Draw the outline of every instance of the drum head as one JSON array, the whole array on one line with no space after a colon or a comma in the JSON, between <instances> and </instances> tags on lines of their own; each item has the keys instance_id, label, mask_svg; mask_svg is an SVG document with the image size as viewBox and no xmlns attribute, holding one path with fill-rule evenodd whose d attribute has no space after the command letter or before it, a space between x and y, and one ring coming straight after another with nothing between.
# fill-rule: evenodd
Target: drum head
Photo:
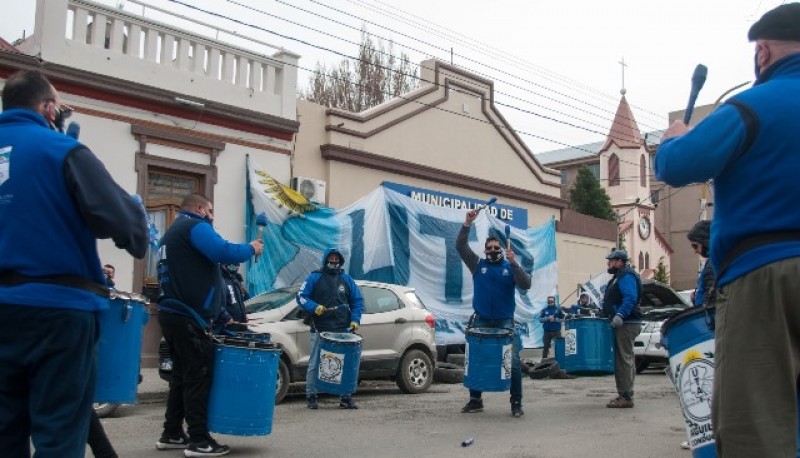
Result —
<instances>
[{"instance_id":1,"label":"drum head","mask_svg":"<svg viewBox=\"0 0 800 458\"><path fill-rule=\"evenodd\" d=\"M715 307L692 307L677 313L665 321L661 328L662 335L666 335L671 327L682 321L701 318L697 315L702 315L702 318L708 322L713 319L715 312Z\"/></svg>"},{"instance_id":2,"label":"drum head","mask_svg":"<svg viewBox=\"0 0 800 458\"><path fill-rule=\"evenodd\" d=\"M349 344L358 344L362 341L362 337L356 334L348 333L321 332L320 337L325 340L333 342Z\"/></svg>"},{"instance_id":3,"label":"drum head","mask_svg":"<svg viewBox=\"0 0 800 458\"><path fill-rule=\"evenodd\" d=\"M513 334L512 330L507 329L503 328L467 328L467 334L484 337L501 337L512 336Z\"/></svg>"}]
</instances>

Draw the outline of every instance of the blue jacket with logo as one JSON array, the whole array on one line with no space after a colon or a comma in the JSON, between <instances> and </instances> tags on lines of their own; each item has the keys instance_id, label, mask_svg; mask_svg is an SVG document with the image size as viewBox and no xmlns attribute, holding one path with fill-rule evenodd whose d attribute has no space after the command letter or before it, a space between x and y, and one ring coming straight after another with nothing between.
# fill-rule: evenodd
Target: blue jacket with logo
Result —
<instances>
[{"instance_id":1,"label":"blue jacket with logo","mask_svg":"<svg viewBox=\"0 0 800 458\"><path fill-rule=\"evenodd\" d=\"M515 286L524 290L530 289L531 284L531 277L516 263L512 265L508 260L504 259L500 262L490 262L485 259L481 259L468 247L468 239L470 227L463 225L456 239L456 248L473 277L473 308L478 317L495 320L506 320L514 318L515 308Z\"/></svg>"},{"instance_id":2,"label":"blue jacket with logo","mask_svg":"<svg viewBox=\"0 0 800 458\"><path fill-rule=\"evenodd\" d=\"M713 178L715 202L710 241L711 260L717 276L717 285L721 286L762 266L784 259L800 256L800 213L797 209L797 178L800 174L800 157L797 139L798 123L800 116L800 52L780 59L761 74L752 88L735 96L684 135L667 139L660 145L655 160L655 177L673 186L704 182ZM752 236L779 233L795 233L794 237L780 241L761 243L737 256L724 271L719 272L723 264L739 243Z\"/></svg>"},{"instance_id":3,"label":"blue jacket with logo","mask_svg":"<svg viewBox=\"0 0 800 458\"><path fill-rule=\"evenodd\" d=\"M145 215L138 204L113 179L100 161L90 150L73 138L51 129L42 115L28 109L9 109L0 114L0 275L5 272L28 277L74 277L103 286L105 281L95 239L111 238L116 245L139 259L146 254L148 238ZM108 300L84 289L45 282L29 282L14 286L0 285L0 303L94 311L108 308Z\"/></svg>"},{"instance_id":4,"label":"blue jacket with logo","mask_svg":"<svg viewBox=\"0 0 800 458\"><path fill-rule=\"evenodd\" d=\"M555 305L545 307L540 313L540 317L539 321L542 322L543 330L547 332L554 331L561 331L561 324L565 316L564 312L562 311L560 307L554 304ZM553 321L549 321L551 316L554 317Z\"/></svg>"}]
</instances>

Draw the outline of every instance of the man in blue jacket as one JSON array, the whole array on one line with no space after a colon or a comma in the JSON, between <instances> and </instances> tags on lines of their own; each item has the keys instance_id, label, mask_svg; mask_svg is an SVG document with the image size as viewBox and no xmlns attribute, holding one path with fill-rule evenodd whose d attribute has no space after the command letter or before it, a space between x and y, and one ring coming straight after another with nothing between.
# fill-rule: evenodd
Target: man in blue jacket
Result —
<instances>
[{"instance_id":1,"label":"man in blue jacket","mask_svg":"<svg viewBox=\"0 0 800 458\"><path fill-rule=\"evenodd\" d=\"M332 248L325 251L322 260L322 269L311 273L298 291L297 303L310 317L310 355L306 378L307 408L318 409L318 395L316 384L319 368L320 346L319 332L356 332L359 328L364 306L363 297L360 290L353 280L343 269L345 258L338 249ZM358 409L352 399L352 394L341 396L339 407L343 409Z\"/></svg>"},{"instance_id":2,"label":"man in blue jacket","mask_svg":"<svg viewBox=\"0 0 800 458\"><path fill-rule=\"evenodd\" d=\"M208 332L214 326L224 307L227 291L220 269L220 264L238 264L263 251L263 242L259 239L249 243L233 244L224 239L213 229L214 207L210 200L200 194L190 194L182 201L180 213L161 239L158 271L161 293L158 303L160 325L173 362L173 368L166 408L163 433L155 445L159 450L184 449L184 456L220 456L229 453L229 447L218 443L210 436L207 426L207 410L214 368L214 347ZM187 424L188 439L183 430L184 418Z\"/></svg>"},{"instance_id":3,"label":"man in blue jacket","mask_svg":"<svg viewBox=\"0 0 800 458\"><path fill-rule=\"evenodd\" d=\"M488 237L484 244L486 259L481 259L467 246L471 224L478 215L478 210L472 210L466 213L465 221L456 239L456 248L463 261L473 276L473 307L474 313L470 327L481 328L500 328L514 330L510 395L512 417L518 418L524 415L522 407L522 379L519 352L522 346L519 331L514 325L515 303L515 288L526 290L531 287L531 278L516 261L514 249L507 250L507 259L504 259L500 240L492 236ZM465 414L483 411L482 391L469 390L470 400L462 409Z\"/></svg>"},{"instance_id":4,"label":"man in blue jacket","mask_svg":"<svg viewBox=\"0 0 800 458\"><path fill-rule=\"evenodd\" d=\"M753 87L734 96L691 130L681 122L673 123L666 132L655 159L656 176L670 185L679 186L713 179L715 200L714 218L711 226L710 255L717 278L716 300L715 369L712 416L718 455L722 457L795 457L798 425L797 387L800 374L800 280L800 213L797 208L800 149L797 134L800 129L800 3L783 4L764 14L749 30L748 39L755 42L755 70L757 78Z\"/></svg>"},{"instance_id":5,"label":"man in blue jacket","mask_svg":"<svg viewBox=\"0 0 800 458\"><path fill-rule=\"evenodd\" d=\"M555 296L548 296L547 301L547 306L541 310L539 320L543 328L543 344L542 359L548 358L552 340L560 336L561 332L561 326L565 316L564 312L556 305Z\"/></svg>"},{"instance_id":6,"label":"man in blue jacket","mask_svg":"<svg viewBox=\"0 0 800 458\"><path fill-rule=\"evenodd\" d=\"M692 304L696 307L709 306L715 304L715 275L711 264L707 259L709 256L710 221L704 220L695 224L687 233L687 237L695 253L707 260L706 261L698 277L697 286L692 296Z\"/></svg>"},{"instance_id":7,"label":"man in blue jacket","mask_svg":"<svg viewBox=\"0 0 800 458\"><path fill-rule=\"evenodd\" d=\"M39 71L24 71L7 78L2 95L3 111L0 115L0 369L0 455L10 457L28 457L32 443L38 458L83 458L94 394L97 312L109 308L108 291L98 254L96 239L112 239L116 246L141 259L146 254L147 230L145 216L139 206L112 178L101 162L90 150L75 139L54 130L59 120L60 95Z\"/></svg>"},{"instance_id":8,"label":"man in blue jacket","mask_svg":"<svg viewBox=\"0 0 800 458\"><path fill-rule=\"evenodd\" d=\"M638 275L628 263L629 259L626 250L613 250L606 258L608 270L612 277L607 286L603 300L603 313L611 319L615 342L615 380L618 397L607 403L606 408L634 408L633 394L634 390L635 366L633 348L636 336L641 332L642 316L639 306L642 293L641 281Z\"/></svg>"}]
</instances>

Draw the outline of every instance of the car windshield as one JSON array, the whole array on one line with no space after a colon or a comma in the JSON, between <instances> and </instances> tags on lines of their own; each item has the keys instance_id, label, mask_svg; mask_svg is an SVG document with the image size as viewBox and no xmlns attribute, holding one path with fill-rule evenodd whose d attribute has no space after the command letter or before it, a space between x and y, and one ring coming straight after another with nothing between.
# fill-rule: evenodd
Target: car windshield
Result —
<instances>
[{"instance_id":1,"label":"car windshield","mask_svg":"<svg viewBox=\"0 0 800 458\"><path fill-rule=\"evenodd\" d=\"M246 302L246 313L252 313L276 309L294 301L299 289L299 285L295 285L273 290L263 293L252 298Z\"/></svg>"}]
</instances>

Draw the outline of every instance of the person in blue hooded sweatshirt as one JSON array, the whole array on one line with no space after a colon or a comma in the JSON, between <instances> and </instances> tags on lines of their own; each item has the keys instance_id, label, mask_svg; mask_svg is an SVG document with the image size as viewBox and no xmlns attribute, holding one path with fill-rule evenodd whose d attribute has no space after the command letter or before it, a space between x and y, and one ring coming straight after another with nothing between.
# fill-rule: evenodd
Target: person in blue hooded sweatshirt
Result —
<instances>
[{"instance_id":1,"label":"person in blue hooded sweatshirt","mask_svg":"<svg viewBox=\"0 0 800 458\"><path fill-rule=\"evenodd\" d=\"M356 332L359 328L364 306L362 293L350 275L343 272L345 257L338 249L332 248L325 251L322 260L322 269L311 273L298 291L297 302L310 318L310 355L306 378L307 408L318 409L318 392L316 386L319 368L320 346L320 332ZM352 393L340 397L339 407L343 409L358 409L352 398Z\"/></svg>"},{"instance_id":2,"label":"person in blue hooded sweatshirt","mask_svg":"<svg viewBox=\"0 0 800 458\"><path fill-rule=\"evenodd\" d=\"M508 249L505 260L499 238L488 236L484 243L484 252L487 259L481 259L467 246L471 225L478 215L477 209L467 212L465 220L456 239L456 249L473 277L473 307L474 313L469 326L477 328L500 328L514 330L512 358L510 397L512 417L518 418L524 415L522 407L522 379L519 352L522 347L520 334L514 323L516 287L527 291L531 285L531 277L517 262L513 249ZM483 412L482 391L469 390L470 399L462 409L463 413Z\"/></svg>"},{"instance_id":3,"label":"person in blue hooded sweatshirt","mask_svg":"<svg viewBox=\"0 0 800 458\"><path fill-rule=\"evenodd\" d=\"M709 244L711 221L704 220L697 223L691 228L687 234L687 238L696 254L706 259L698 277L697 286L692 296L692 306L699 307L713 305L715 298L715 276L711 262L708 261L709 255Z\"/></svg>"},{"instance_id":4,"label":"person in blue hooded sweatshirt","mask_svg":"<svg viewBox=\"0 0 800 458\"><path fill-rule=\"evenodd\" d=\"M542 359L548 358L552 340L560 336L561 332L561 326L565 316L564 312L557 305L554 296L547 296L547 306L541 310L539 320L542 324L543 330L543 344Z\"/></svg>"},{"instance_id":5,"label":"person in blue hooded sweatshirt","mask_svg":"<svg viewBox=\"0 0 800 458\"><path fill-rule=\"evenodd\" d=\"M656 177L673 187L713 180L715 202L710 242L710 257L716 277L715 372L711 409L717 454L721 457L795 457L798 422L798 380L800 376L800 280L800 213L797 208L800 170L800 2L782 4L767 12L749 28L747 39L755 44L753 58L756 80L752 87L733 96L691 130L681 121L676 121L665 132L654 160Z\"/></svg>"}]
</instances>

